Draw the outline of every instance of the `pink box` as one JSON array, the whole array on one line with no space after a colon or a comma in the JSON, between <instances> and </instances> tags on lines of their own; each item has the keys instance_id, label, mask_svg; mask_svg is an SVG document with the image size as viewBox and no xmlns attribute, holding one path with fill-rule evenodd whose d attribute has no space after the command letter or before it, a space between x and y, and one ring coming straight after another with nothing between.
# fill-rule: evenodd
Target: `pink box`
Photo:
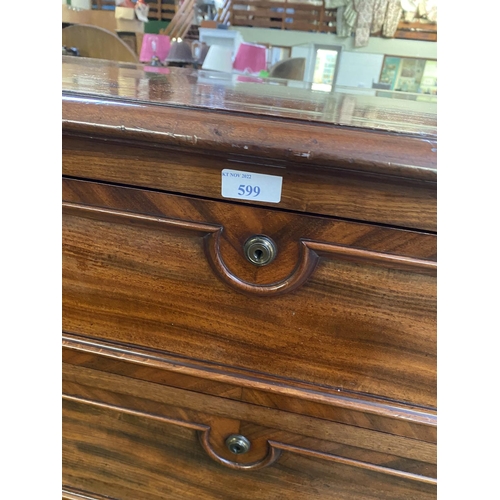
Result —
<instances>
[{"instance_id":1,"label":"pink box","mask_svg":"<svg viewBox=\"0 0 500 500\"><path fill-rule=\"evenodd\" d=\"M155 54L162 62L166 59L170 49L170 37L165 35L153 34L144 34L139 58L141 62L150 62L152 58Z\"/></svg>"},{"instance_id":2,"label":"pink box","mask_svg":"<svg viewBox=\"0 0 500 500\"><path fill-rule=\"evenodd\" d=\"M266 70L266 47L264 46L242 42L239 47L233 64L233 69L241 72L258 73L262 70Z\"/></svg>"}]
</instances>

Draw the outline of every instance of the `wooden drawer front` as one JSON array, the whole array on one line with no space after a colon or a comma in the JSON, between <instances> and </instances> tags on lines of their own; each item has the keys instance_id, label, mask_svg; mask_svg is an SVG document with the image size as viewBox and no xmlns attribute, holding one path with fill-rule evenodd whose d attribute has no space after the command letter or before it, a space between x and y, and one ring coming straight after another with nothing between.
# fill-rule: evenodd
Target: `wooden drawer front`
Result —
<instances>
[{"instance_id":1,"label":"wooden drawer front","mask_svg":"<svg viewBox=\"0 0 500 500\"><path fill-rule=\"evenodd\" d=\"M162 190L221 200L221 171L227 168L283 177L283 188L279 207L285 209L393 225L403 227L436 231L436 182L426 182L383 175L364 174L359 171L359 165L350 165L353 171L307 165L295 165L288 162L248 159L234 153L217 156L172 149L166 149L152 145L146 147L94 137L90 140L78 137L63 136L63 171L64 175ZM273 207L273 203L260 203Z\"/></svg>"},{"instance_id":2,"label":"wooden drawer front","mask_svg":"<svg viewBox=\"0 0 500 500\"><path fill-rule=\"evenodd\" d=\"M63 483L68 487L118 499L174 498L255 499L257 494L262 499L288 498L369 499L434 499L436 485L435 446L417 441L359 429L254 406L126 378L103 372L64 365L63 373ZM235 455L224 444L230 434L239 434L249 439L251 446L247 454Z\"/></svg>"},{"instance_id":3,"label":"wooden drawer front","mask_svg":"<svg viewBox=\"0 0 500 500\"><path fill-rule=\"evenodd\" d=\"M199 200L158 193L66 180L63 187L65 206L63 221L63 330L153 348L185 356L346 390L360 392L431 407L435 406L435 306L435 236L224 203ZM269 266L258 268L245 259L242 248L246 239L255 234L268 234L276 243L279 255Z\"/></svg>"},{"instance_id":4,"label":"wooden drawer front","mask_svg":"<svg viewBox=\"0 0 500 500\"><path fill-rule=\"evenodd\" d=\"M375 431L433 444L437 443L437 412L413 408L406 405L379 401L372 398L350 397L333 390L296 382L289 383L284 379L242 370L235 370L205 362L198 362L157 351L136 347L132 349L112 342L65 334L63 338L63 362L69 365L101 371L142 381L218 397L228 400L245 402L264 407Z\"/></svg>"}]
</instances>

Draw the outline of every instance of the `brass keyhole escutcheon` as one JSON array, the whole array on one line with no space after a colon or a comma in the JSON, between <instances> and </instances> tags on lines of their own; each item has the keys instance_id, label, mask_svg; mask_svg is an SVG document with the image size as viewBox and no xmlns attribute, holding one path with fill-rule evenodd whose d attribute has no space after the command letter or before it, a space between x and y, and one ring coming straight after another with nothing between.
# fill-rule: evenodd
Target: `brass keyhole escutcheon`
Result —
<instances>
[{"instance_id":1,"label":"brass keyhole escutcheon","mask_svg":"<svg viewBox=\"0 0 500 500\"><path fill-rule=\"evenodd\" d=\"M249 451L251 445L249 440L245 437L241 435L231 435L226 439L225 443L227 447L232 453L237 454L243 454Z\"/></svg>"},{"instance_id":2,"label":"brass keyhole escutcheon","mask_svg":"<svg viewBox=\"0 0 500 500\"><path fill-rule=\"evenodd\" d=\"M272 262L276 256L277 252L276 246L273 240L267 236L263 235L256 235L249 238L244 245L244 252L247 259L253 264L259 266L263 266Z\"/></svg>"}]
</instances>

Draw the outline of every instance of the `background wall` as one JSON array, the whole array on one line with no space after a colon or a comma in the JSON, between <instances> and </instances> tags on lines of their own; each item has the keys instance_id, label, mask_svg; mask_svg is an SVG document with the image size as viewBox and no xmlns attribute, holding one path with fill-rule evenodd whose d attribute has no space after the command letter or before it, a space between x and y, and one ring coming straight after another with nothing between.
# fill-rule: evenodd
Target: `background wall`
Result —
<instances>
[{"instance_id":1,"label":"background wall","mask_svg":"<svg viewBox=\"0 0 500 500\"><path fill-rule=\"evenodd\" d=\"M344 38L331 34L314 33L293 31L253 28L236 27L231 29L239 31L244 40L251 43L262 43L280 46L293 46L311 43L330 45L341 45L343 49L341 55L336 85L363 88L371 88L372 82L378 82L383 62L384 55L389 55L430 59L437 59L437 43L421 41L371 37L367 46L360 48L354 48L354 37Z\"/></svg>"},{"instance_id":2,"label":"background wall","mask_svg":"<svg viewBox=\"0 0 500 500\"><path fill-rule=\"evenodd\" d=\"M354 48L354 40L352 37L348 38L344 38L331 34L316 33L258 28L231 27L230 29L239 31L245 41L253 43L268 43L272 45L277 45L290 46L309 43L324 44L342 45L344 51L363 53L383 54L430 59L437 59L437 43L411 40L395 39L389 39L378 37L370 37L368 46L360 48Z\"/></svg>"},{"instance_id":3,"label":"background wall","mask_svg":"<svg viewBox=\"0 0 500 500\"><path fill-rule=\"evenodd\" d=\"M373 81L378 83L384 57L384 54L374 54L354 52L343 51L341 55L340 62L339 71L336 84L342 86L370 88Z\"/></svg>"}]
</instances>

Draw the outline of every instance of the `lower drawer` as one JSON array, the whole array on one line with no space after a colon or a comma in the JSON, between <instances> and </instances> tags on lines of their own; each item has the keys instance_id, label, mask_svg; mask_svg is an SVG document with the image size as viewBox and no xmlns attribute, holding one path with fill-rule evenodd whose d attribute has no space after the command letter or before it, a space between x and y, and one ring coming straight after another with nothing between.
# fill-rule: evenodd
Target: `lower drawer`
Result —
<instances>
[{"instance_id":1,"label":"lower drawer","mask_svg":"<svg viewBox=\"0 0 500 500\"><path fill-rule=\"evenodd\" d=\"M120 500L159 499L311 499L413 499L417 500L435 499L435 445L368 430L213 396L151 383L93 369L65 364L63 370L63 481L66 488L85 492L89 498L109 497ZM226 440L231 434L247 438L251 448L245 453L235 454L228 448Z\"/></svg>"},{"instance_id":2,"label":"lower drawer","mask_svg":"<svg viewBox=\"0 0 500 500\"><path fill-rule=\"evenodd\" d=\"M368 395L429 409L436 407L436 239L433 235L279 211L66 179L63 183L63 329L69 333L149 348L175 355L320 386L351 394ZM248 260L244 250L248 238L264 234L276 243L276 257L268 266L256 266Z\"/></svg>"}]
</instances>

